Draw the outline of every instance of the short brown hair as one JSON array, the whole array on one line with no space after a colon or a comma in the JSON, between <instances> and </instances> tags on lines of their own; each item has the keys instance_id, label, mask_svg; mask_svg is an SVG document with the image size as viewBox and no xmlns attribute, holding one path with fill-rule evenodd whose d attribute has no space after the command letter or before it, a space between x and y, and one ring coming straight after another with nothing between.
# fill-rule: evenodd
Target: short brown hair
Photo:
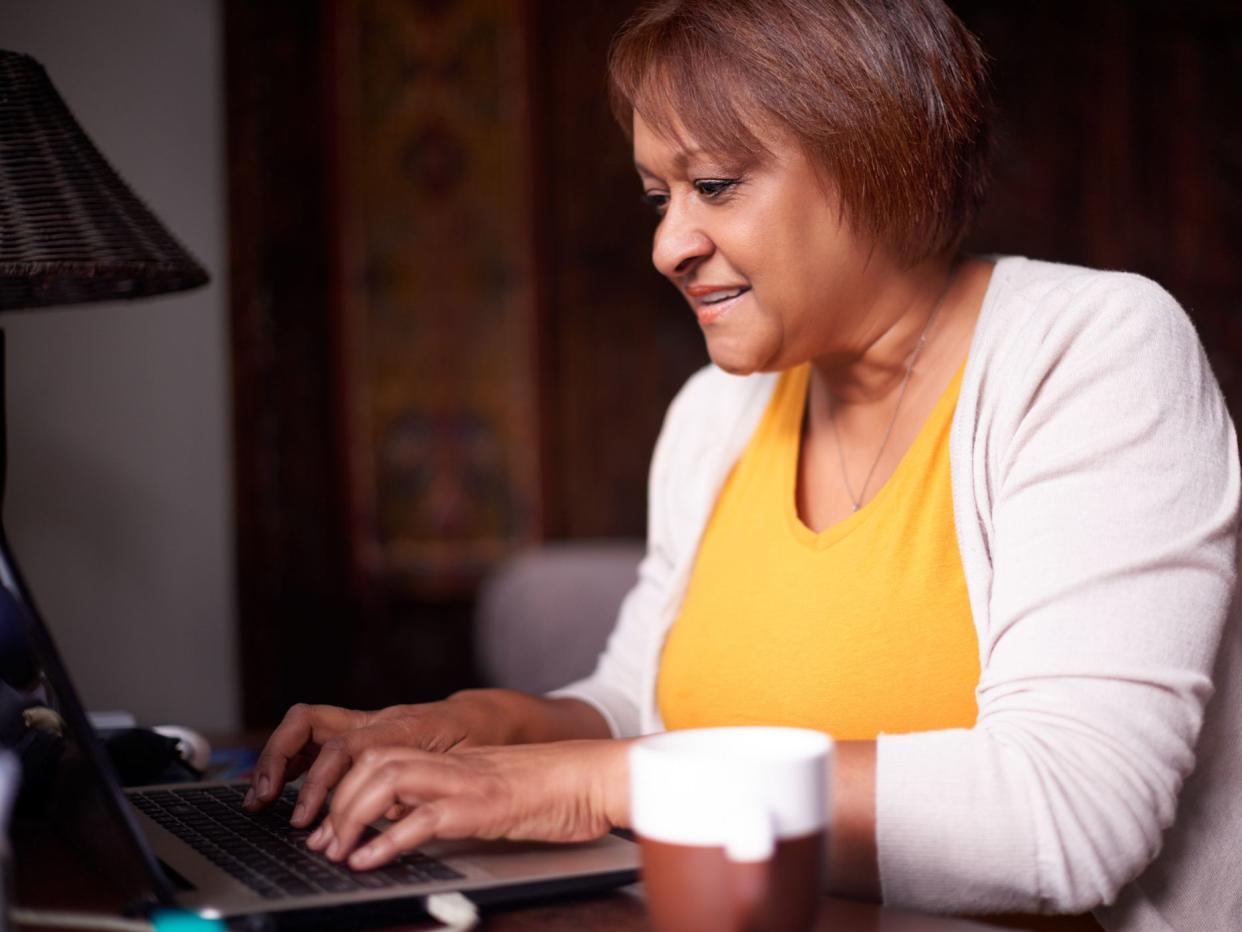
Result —
<instances>
[{"instance_id":1,"label":"short brown hair","mask_svg":"<svg viewBox=\"0 0 1242 932\"><path fill-rule=\"evenodd\" d=\"M659 133L675 138L678 124L707 149L736 156L763 157L768 151L760 137L763 120L773 120L791 132L809 156L827 171L850 221L910 263L956 249L971 226L986 189L988 177L988 99L985 58L975 38L941 0L659 0L641 7L616 36L609 57L610 96L614 115L629 136L635 109Z\"/></svg>"}]
</instances>

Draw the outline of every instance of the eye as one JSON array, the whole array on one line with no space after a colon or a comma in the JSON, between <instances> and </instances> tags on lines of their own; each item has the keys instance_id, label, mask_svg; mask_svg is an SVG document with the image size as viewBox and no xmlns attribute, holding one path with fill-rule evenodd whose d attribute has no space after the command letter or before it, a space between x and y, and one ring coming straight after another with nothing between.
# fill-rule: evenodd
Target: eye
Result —
<instances>
[{"instance_id":1,"label":"eye","mask_svg":"<svg viewBox=\"0 0 1242 932\"><path fill-rule=\"evenodd\" d=\"M714 199L734 187L739 183L738 179L702 179L694 182L694 186L699 195L707 199Z\"/></svg>"},{"instance_id":2,"label":"eye","mask_svg":"<svg viewBox=\"0 0 1242 932\"><path fill-rule=\"evenodd\" d=\"M662 215L667 205L669 198L668 194L652 191L647 191L640 196L643 203L655 211L657 214Z\"/></svg>"}]
</instances>

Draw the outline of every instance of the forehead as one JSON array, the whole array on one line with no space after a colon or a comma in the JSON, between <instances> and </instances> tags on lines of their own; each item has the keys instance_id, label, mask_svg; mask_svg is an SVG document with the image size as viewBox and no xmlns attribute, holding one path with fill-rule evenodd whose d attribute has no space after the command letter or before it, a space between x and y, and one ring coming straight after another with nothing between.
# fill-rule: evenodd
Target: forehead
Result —
<instances>
[{"instance_id":1,"label":"forehead","mask_svg":"<svg viewBox=\"0 0 1242 932\"><path fill-rule=\"evenodd\" d=\"M701 140L675 113L662 113L658 119L649 119L635 109L632 116L633 163L640 174L658 175L670 172L682 172L694 166L706 164L738 171L748 168L785 163L802 155L801 148L791 134L776 126L762 128L766 136L762 151L756 151L742 139L726 142Z\"/></svg>"},{"instance_id":2,"label":"forehead","mask_svg":"<svg viewBox=\"0 0 1242 932\"><path fill-rule=\"evenodd\" d=\"M691 160L701 157L704 153L703 147L685 128L681 121L673 117L661 125L650 123L635 109L632 120L632 135L635 166L639 171L648 173L670 169L684 169Z\"/></svg>"}]
</instances>

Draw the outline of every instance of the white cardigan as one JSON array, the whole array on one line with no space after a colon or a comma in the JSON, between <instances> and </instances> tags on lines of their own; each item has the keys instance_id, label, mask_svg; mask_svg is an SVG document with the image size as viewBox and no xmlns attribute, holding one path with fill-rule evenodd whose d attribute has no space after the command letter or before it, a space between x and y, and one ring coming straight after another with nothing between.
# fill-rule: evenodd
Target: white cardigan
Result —
<instances>
[{"instance_id":1,"label":"white cardigan","mask_svg":"<svg viewBox=\"0 0 1242 932\"><path fill-rule=\"evenodd\" d=\"M1226 621L1234 585L1240 472L1233 426L1192 325L1174 299L1147 279L1010 257L999 259L977 324L952 427L950 453L956 529L980 651L977 724L973 728L879 736L876 827L884 901L927 910L1076 912L1095 908L1108 929L1242 929L1242 880L1233 868L1242 856L1242 767L1238 717L1242 671L1238 625ZM594 674L554 694L579 698L597 707L617 737L661 730L654 690L663 640L681 605L700 539L720 490L766 408L776 376L737 378L709 366L690 379L669 409L651 468L648 551Z\"/></svg>"}]
</instances>

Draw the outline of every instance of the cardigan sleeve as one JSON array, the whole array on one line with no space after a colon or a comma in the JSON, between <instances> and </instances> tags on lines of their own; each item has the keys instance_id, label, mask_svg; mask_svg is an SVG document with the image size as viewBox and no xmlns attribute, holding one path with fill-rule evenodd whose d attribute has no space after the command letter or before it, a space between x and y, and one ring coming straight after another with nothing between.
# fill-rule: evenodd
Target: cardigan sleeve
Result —
<instances>
[{"instance_id":1,"label":"cardigan sleeve","mask_svg":"<svg viewBox=\"0 0 1242 932\"><path fill-rule=\"evenodd\" d=\"M592 705L604 717L614 738L634 737L642 733L642 701L648 680L651 644L664 633L662 622L679 562L677 558L679 524L675 521L676 502L667 501L680 485L671 478L685 452L678 449L696 434L687 428L686 419L692 419L712 373L704 368L685 384L668 409L654 452L649 477L647 550L639 566L637 581L621 603L616 624L591 675L548 694L554 698L574 698Z\"/></svg>"},{"instance_id":2,"label":"cardigan sleeve","mask_svg":"<svg viewBox=\"0 0 1242 932\"><path fill-rule=\"evenodd\" d=\"M1195 743L1212 690L1211 673L1233 590L1239 473L1234 429L1195 332L1179 306L1157 286L1133 276L1095 275L1096 285L1057 295L1032 312L995 354L992 384L983 387L972 451L979 512L959 519L979 521L991 573L991 589L972 602L985 605L975 728L879 737L877 774L877 832L882 886L887 902L934 910L1077 912L1106 904L1153 859L1174 816L1180 787L1195 764Z\"/></svg>"}]
</instances>

